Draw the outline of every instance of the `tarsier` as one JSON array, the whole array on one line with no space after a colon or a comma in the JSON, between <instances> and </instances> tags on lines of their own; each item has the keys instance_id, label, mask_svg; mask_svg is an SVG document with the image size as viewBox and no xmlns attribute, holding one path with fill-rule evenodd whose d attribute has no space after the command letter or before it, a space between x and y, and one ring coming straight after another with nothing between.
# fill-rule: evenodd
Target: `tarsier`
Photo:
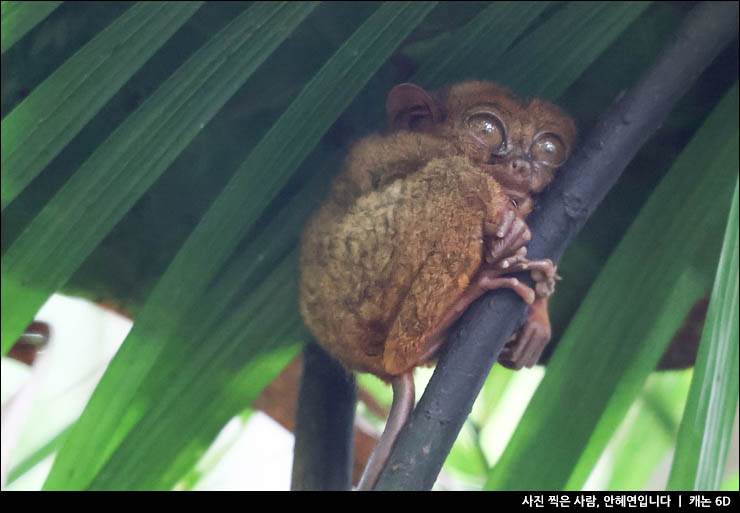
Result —
<instances>
[{"instance_id":1,"label":"tarsier","mask_svg":"<svg viewBox=\"0 0 740 513\"><path fill-rule=\"evenodd\" d=\"M511 288L531 306L526 321L502 351L498 361L512 369L535 365L551 334L546 302L554 289L557 271L550 260L528 260L525 245L531 236L524 219L533 207L533 196L549 184L557 168L565 162L577 136L574 121L557 107L539 98L523 102L504 88L491 82L469 81L430 94L412 83L395 86L387 96L388 133L365 136L353 146L324 203L309 221L303 233L300 266L300 310L306 324L322 347L351 370L372 373L393 384L394 400L386 429L360 483L360 489L372 488L413 405L413 368L433 362L448 330L474 300L490 289ZM529 270L535 284L533 289L509 274Z\"/></svg>"}]
</instances>

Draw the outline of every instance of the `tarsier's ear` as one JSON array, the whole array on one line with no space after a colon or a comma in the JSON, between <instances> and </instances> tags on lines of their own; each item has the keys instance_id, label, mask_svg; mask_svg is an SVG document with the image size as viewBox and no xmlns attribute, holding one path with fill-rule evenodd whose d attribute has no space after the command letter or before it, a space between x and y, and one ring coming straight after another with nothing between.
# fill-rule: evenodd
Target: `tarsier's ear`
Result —
<instances>
[{"instance_id":1,"label":"tarsier's ear","mask_svg":"<svg viewBox=\"0 0 740 513\"><path fill-rule=\"evenodd\" d=\"M386 107L388 123L391 130L408 129L414 128L428 122L435 123L442 120L442 112L438 104L432 96L419 86L409 83L403 83L392 88L388 95Z\"/></svg>"}]
</instances>

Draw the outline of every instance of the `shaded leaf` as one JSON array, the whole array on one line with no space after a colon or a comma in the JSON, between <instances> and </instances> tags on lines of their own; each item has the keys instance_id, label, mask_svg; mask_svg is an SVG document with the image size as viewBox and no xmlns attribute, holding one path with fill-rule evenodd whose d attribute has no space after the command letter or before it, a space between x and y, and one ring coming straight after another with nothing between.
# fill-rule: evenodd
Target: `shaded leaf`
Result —
<instances>
[{"instance_id":1,"label":"shaded leaf","mask_svg":"<svg viewBox=\"0 0 740 513\"><path fill-rule=\"evenodd\" d=\"M499 60L482 62L482 68L486 74L509 86L521 96L540 96L553 99L561 95L573 82L651 3L647 2L618 3L614 2L570 2L507 52Z\"/></svg>"},{"instance_id":2,"label":"shaded leaf","mask_svg":"<svg viewBox=\"0 0 740 513\"><path fill-rule=\"evenodd\" d=\"M484 9L469 23L455 32L453 36L444 42L444 48L455 48L454 52L445 52L443 48L437 49L436 56L427 59L422 66L415 74L413 80L431 88L441 87L453 77L458 80L480 66L481 48L485 48L485 61L494 62L508 49L511 44L541 13L550 2L494 2Z\"/></svg>"},{"instance_id":3,"label":"shaded leaf","mask_svg":"<svg viewBox=\"0 0 740 513\"><path fill-rule=\"evenodd\" d=\"M46 298L62 286L122 217L167 168L201 129L271 53L314 8L316 4L277 4L258 4L244 12L178 69L155 93L106 140L52 199L5 253L2 265L2 298L5 306L2 311L2 347L4 352L18 337Z\"/></svg>"},{"instance_id":4,"label":"shaded leaf","mask_svg":"<svg viewBox=\"0 0 740 513\"><path fill-rule=\"evenodd\" d=\"M203 2L183 2L166 5L162 2L141 2L131 8L63 64L19 105L2 120L2 172L1 200L3 209L24 189L123 85L190 17Z\"/></svg>"},{"instance_id":5,"label":"shaded leaf","mask_svg":"<svg viewBox=\"0 0 740 513\"><path fill-rule=\"evenodd\" d=\"M63 2L59 1L42 1L34 2L12 1L4 1L0 6L0 19L2 20L0 24L0 53L3 53L32 29L58 7Z\"/></svg>"},{"instance_id":6,"label":"shaded leaf","mask_svg":"<svg viewBox=\"0 0 740 513\"><path fill-rule=\"evenodd\" d=\"M384 4L349 38L303 90L253 150L194 230L179 252L139 313L134 327L111 364L56 461L45 488L86 488L99 469L105 469L98 481L93 481L93 486L137 486L128 479L127 467L139 461L125 457L110 466L103 466L120 444L124 454L129 445L127 434L138 423L151 421L146 415L154 403L142 381L156 383L159 390L170 367L155 364L164 348L180 348L181 341L176 335L179 322L192 306L202 310L201 295L272 198L364 84L434 4L413 3ZM176 407L166 423L158 426L162 430L169 428L181 434L183 426L192 426L192 413ZM246 313L228 322L221 340L233 341L237 333L244 333L252 318ZM185 353L193 364L202 366L220 346L210 337L211 344L199 344L195 353ZM177 479L193 465L188 466L180 462L161 479ZM256 336L248 346L255 356L269 341ZM296 276L281 266L275 272L280 276ZM80 454L85 454L88 462L80 473ZM282 310L265 308L266 316ZM229 332L232 322L240 326L239 330ZM254 329L260 330L260 319L254 319ZM157 440L157 434L149 432L150 441ZM274 278L271 284L281 290ZM178 380L187 373L177 373ZM157 465L169 465L168 460ZM295 303L287 303L293 310ZM190 273L196 267L199 273Z\"/></svg>"}]
</instances>

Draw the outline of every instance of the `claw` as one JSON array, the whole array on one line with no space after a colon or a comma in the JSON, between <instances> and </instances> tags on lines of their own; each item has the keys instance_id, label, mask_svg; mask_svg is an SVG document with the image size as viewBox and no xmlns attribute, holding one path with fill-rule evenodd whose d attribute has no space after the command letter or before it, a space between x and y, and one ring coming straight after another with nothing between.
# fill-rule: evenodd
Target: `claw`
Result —
<instances>
[{"instance_id":1,"label":"claw","mask_svg":"<svg viewBox=\"0 0 740 513\"><path fill-rule=\"evenodd\" d=\"M496 268L507 269L515 265L521 265L527 262L526 258L527 248L522 246L514 255L504 258L497 264L493 267ZM486 261L489 263L494 263L492 254L489 253L486 257Z\"/></svg>"}]
</instances>

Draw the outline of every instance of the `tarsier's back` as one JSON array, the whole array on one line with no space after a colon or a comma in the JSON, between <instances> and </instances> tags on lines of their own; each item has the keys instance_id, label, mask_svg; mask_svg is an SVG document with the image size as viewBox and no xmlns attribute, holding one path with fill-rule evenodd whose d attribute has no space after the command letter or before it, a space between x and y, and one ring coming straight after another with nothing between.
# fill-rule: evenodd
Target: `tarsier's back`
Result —
<instances>
[{"instance_id":1,"label":"tarsier's back","mask_svg":"<svg viewBox=\"0 0 740 513\"><path fill-rule=\"evenodd\" d=\"M391 130L385 135L374 134L359 141L351 150L324 203L309 221L303 233L301 250L300 307L303 318L319 343L349 368L373 373L387 380L431 359L445 328L461 314L457 311L471 300L471 291L482 272L500 274L504 256L515 266L525 261L521 247L525 241L500 234L510 229L512 217L523 218L531 209L531 193L540 191L550 180L555 169L565 159L576 133L571 120L550 104L536 100L524 105L504 89L489 82L460 83L434 97L409 84L395 88L389 96L388 109Z\"/></svg>"},{"instance_id":2,"label":"tarsier's back","mask_svg":"<svg viewBox=\"0 0 740 513\"><path fill-rule=\"evenodd\" d=\"M305 232L302 252L301 307L304 319L322 344L341 361L353 369L370 372L382 377L401 373L416 365L426 349L424 335L431 332L443 314L467 286L480 265L482 252L482 222L486 215L486 205L506 200L492 179L481 174L461 173L442 165L444 161L438 160L403 180L399 179L381 189L363 195L341 215L339 206L327 204L312 218ZM476 191L487 198L464 195L469 191ZM458 156L460 166L464 168L467 163ZM390 337L394 344L385 343Z\"/></svg>"}]
</instances>

